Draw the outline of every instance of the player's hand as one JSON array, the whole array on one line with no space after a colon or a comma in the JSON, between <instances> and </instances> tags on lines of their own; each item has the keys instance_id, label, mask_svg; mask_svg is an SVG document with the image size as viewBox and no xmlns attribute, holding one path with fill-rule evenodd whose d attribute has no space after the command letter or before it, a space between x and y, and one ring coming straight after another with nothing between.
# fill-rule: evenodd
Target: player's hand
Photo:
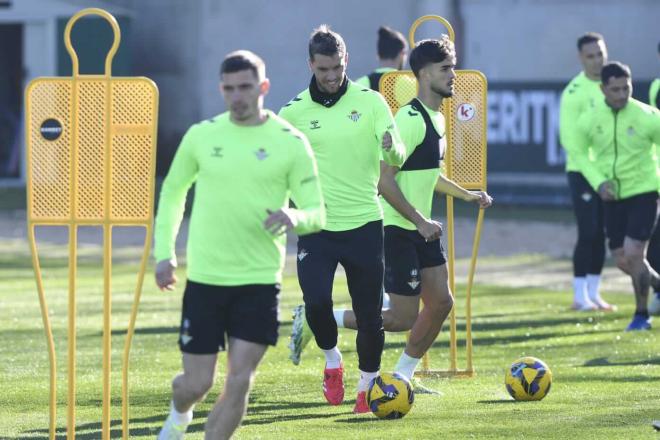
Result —
<instances>
[{"instance_id":1,"label":"player's hand","mask_svg":"<svg viewBox=\"0 0 660 440\"><path fill-rule=\"evenodd\" d=\"M604 182L599 186L598 191L599 195L603 201L611 201L615 200L616 196L615 192L614 183L609 180Z\"/></svg>"},{"instance_id":2,"label":"player's hand","mask_svg":"<svg viewBox=\"0 0 660 440\"><path fill-rule=\"evenodd\" d=\"M171 260L162 260L158 262L156 268L155 273L156 283L161 291L166 290L170 291L174 290L174 286L177 281L177 278L174 272L176 267Z\"/></svg>"},{"instance_id":3,"label":"player's hand","mask_svg":"<svg viewBox=\"0 0 660 440\"><path fill-rule=\"evenodd\" d=\"M493 198L488 194L484 191L470 191L473 196L472 202L473 201L477 203L481 209L489 208L488 207L492 206Z\"/></svg>"},{"instance_id":4,"label":"player's hand","mask_svg":"<svg viewBox=\"0 0 660 440\"><path fill-rule=\"evenodd\" d=\"M426 242L433 241L439 239L443 232L441 223L433 220L425 219L416 225L418 231L424 238Z\"/></svg>"},{"instance_id":5,"label":"player's hand","mask_svg":"<svg viewBox=\"0 0 660 440\"><path fill-rule=\"evenodd\" d=\"M382 141L382 146L383 150L388 151L390 151L392 147L393 143L391 135L388 130L386 131L383 136Z\"/></svg>"},{"instance_id":6,"label":"player's hand","mask_svg":"<svg viewBox=\"0 0 660 440\"><path fill-rule=\"evenodd\" d=\"M274 235L280 235L289 231L295 227L292 215L287 208L283 208L276 211L266 210L269 215L263 224L265 229Z\"/></svg>"}]
</instances>

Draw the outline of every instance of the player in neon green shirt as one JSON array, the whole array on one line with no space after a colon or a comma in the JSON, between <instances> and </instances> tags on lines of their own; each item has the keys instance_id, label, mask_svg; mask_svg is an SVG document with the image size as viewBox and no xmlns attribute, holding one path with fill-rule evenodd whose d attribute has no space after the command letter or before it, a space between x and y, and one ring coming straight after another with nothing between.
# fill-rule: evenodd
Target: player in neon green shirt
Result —
<instances>
[{"instance_id":1,"label":"player in neon green shirt","mask_svg":"<svg viewBox=\"0 0 660 440\"><path fill-rule=\"evenodd\" d=\"M300 361L300 352L308 340L305 330L307 323L326 359L323 384L325 398L332 406L343 403L344 392L342 355L337 347L337 325L333 316L332 290L335 273L338 263L344 267L354 310L358 316L359 328L356 341L360 372L354 413L369 412L365 396L369 381L378 374L384 341L381 311L383 274L383 216L377 188L382 160L393 165L402 165L405 153L390 110L381 94L351 82L346 76L347 54L343 38L324 25L313 32L309 42L309 64L313 74L309 87L282 108L280 115L307 135L318 163L321 186L326 206L327 220L325 228L319 233L300 238L298 242L298 275L305 305L295 308L291 346L294 365Z\"/></svg>"},{"instance_id":2,"label":"player in neon green shirt","mask_svg":"<svg viewBox=\"0 0 660 440\"><path fill-rule=\"evenodd\" d=\"M576 123L581 114L592 111L596 104L604 99L600 87L600 71L607 59L607 49L602 35L594 33L588 33L581 36L577 42L578 52L583 71L570 81L562 93L560 108L560 141L566 152L566 170L573 208L577 225L577 240L573 254L573 285L574 289L573 309L585 311L600 309L613 311L614 307L603 300L599 292L600 278L605 259L605 238L602 201L586 180L578 164L581 158L589 156L590 152L588 145L572 145L575 138Z\"/></svg>"},{"instance_id":3,"label":"player in neon green shirt","mask_svg":"<svg viewBox=\"0 0 660 440\"><path fill-rule=\"evenodd\" d=\"M228 439L239 425L246 410L249 390L257 367L269 345L274 345L278 335L278 299L285 253L285 231L292 230L304 234L320 230L324 221L324 210L317 171L312 151L304 135L270 111L263 109L263 97L270 89L263 61L250 51L238 51L229 54L222 63L220 89L229 111L191 127L182 140L161 190L155 229L156 283L162 289L172 290L176 280L174 243L182 218L188 189L195 183L195 197L191 215L188 245L188 278L184 294L179 343L182 353L184 371L174 379L171 411L159 435L158 440L182 438L191 419L193 406L204 398L213 385L219 349L225 349L225 333L228 340L228 374L225 378L223 392L208 417L205 430L207 439ZM288 208L289 196L295 201L296 209Z\"/></svg>"},{"instance_id":4,"label":"player in neon green shirt","mask_svg":"<svg viewBox=\"0 0 660 440\"><path fill-rule=\"evenodd\" d=\"M379 67L369 74L359 78L355 82L359 85L370 88L375 91L379 91L379 83L380 79L384 73L402 69L406 61L408 49L408 45L404 36L399 32L386 26L381 26L378 30L378 37L377 48L379 63Z\"/></svg>"},{"instance_id":5,"label":"player in neon green shirt","mask_svg":"<svg viewBox=\"0 0 660 440\"><path fill-rule=\"evenodd\" d=\"M647 305L650 285L657 289L660 285L660 275L651 268L645 258L648 243L657 220L657 203L660 184L655 147L660 144L660 111L631 98L632 88L630 68L620 63L612 62L604 66L601 73L602 89L606 99L597 105L592 112L582 114L577 122L576 139L574 145L589 145L593 150L593 159L582 157L578 165L593 188L598 191L604 202L606 231L611 252L615 259L618 267L631 277L635 293L636 312L626 330L649 330L651 326Z\"/></svg>"},{"instance_id":6,"label":"player in neon green shirt","mask_svg":"<svg viewBox=\"0 0 660 440\"><path fill-rule=\"evenodd\" d=\"M656 225L654 232L649 242L647 254L647 258L651 266L656 272L660 273L660 225ZM660 78L656 78L652 83L649 90L649 105L660 109ZM653 315L660 315L660 289L653 289L655 290L649 304L649 312ZM656 158L660 158L660 146L656 145ZM660 56L660 42L657 49ZM660 167L658 171L660 174Z\"/></svg>"},{"instance_id":7,"label":"player in neon green shirt","mask_svg":"<svg viewBox=\"0 0 660 440\"><path fill-rule=\"evenodd\" d=\"M452 97L455 74L456 56L453 44L446 36L439 40L422 40L411 52L410 63L419 85L418 97L398 110L395 119L407 152L406 162L400 167L387 166L383 170L379 187L387 202L384 207L385 217L385 289L391 296L390 309L383 311L385 331L411 331L405 348L394 370L411 380L421 358L436 339L453 305L453 298L449 289L446 259L439 239L442 231L441 225L430 218L434 191L479 204L482 209L492 205L492 198L483 191L468 191L441 174L440 163L446 149L445 120L440 111L443 99ZM349 310L335 310L335 316L341 326L356 329L355 314ZM423 393L431 391L416 383L414 391ZM425 306L419 310L420 296Z\"/></svg>"}]
</instances>

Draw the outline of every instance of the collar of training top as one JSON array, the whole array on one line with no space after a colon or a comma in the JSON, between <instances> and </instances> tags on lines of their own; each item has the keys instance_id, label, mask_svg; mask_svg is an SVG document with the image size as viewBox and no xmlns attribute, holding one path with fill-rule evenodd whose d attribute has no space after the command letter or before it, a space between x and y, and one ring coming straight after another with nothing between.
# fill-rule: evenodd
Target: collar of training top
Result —
<instances>
[{"instance_id":1,"label":"collar of training top","mask_svg":"<svg viewBox=\"0 0 660 440\"><path fill-rule=\"evenodd\" d=\"M311 97L313 101L322 105L325 107L331 107L338 102L341 97L346 93L348 85L348 79L345 75L339 90L333 94L329 94L321 91L318 87L315 76L313 74L310 84L309 89Z\"/></svg>"}]
</instances>

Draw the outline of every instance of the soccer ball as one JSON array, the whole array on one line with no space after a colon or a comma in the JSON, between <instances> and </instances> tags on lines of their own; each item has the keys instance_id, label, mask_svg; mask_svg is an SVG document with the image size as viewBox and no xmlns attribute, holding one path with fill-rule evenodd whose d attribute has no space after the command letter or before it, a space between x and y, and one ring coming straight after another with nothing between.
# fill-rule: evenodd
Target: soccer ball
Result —
<instances>
[{"instance_id":1,"label":"soccer ball","mask_svg":"<svg viewBox=\"0 0 660 440\"><path fill-rule=\"evenodd\" d=\"M406 378L397 373L382 373L370 382L366 397L370 409L377 417L385 419L398 419L404 417L410 410L414 401L414 392L410 383Z\"/></svg>"},{"instance_id":2,"label":"soccer ball","mask_svg":"<svg viewBox=\"0 0 660 440\"><path fill-rule=\"evenodd\" d=\"M551 371L543 361L533 357L524 357L515 361L506 372L505 381L506 388L510 395L516 400L522 401L539 400L543 399L549 391L552 383L552 375Z\"/></svg>"}]
</instances>

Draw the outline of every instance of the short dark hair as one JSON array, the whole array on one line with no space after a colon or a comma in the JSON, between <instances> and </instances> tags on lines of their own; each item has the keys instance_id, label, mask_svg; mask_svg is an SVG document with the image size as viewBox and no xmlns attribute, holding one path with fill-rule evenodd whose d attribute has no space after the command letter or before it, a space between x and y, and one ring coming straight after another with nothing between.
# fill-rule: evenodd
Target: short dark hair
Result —
<instances>
[{"instance_id":1,"label":"short dark hair","mask_svg":"<svg viewBox=\"0 0 660 440\"><path fill-rule=\"evenodd\" d=\"M403 35L399 32L386 26L381 26L378 30L378 41L377 45L378 55L379 59L395 59L403 50L407 48L407 43Z\"/></svg>"},{"instance_id":2,"label":"short dark hair","mask_svg":"<svg viewBox=\"0 0 660 440\"><path fill-rule=\"evenodd\" d=\"M600 41L604 41L604 37L600 34L595 32L587 32L578 38L577 45L578 51L581 51L582 47L587 44L594 43Z\"/></svg>"},{"instance_id":3,"label":"short dark hair","mask_svg":"<svg viewBox=\"0 0 660 440\"><path fill-rule=\"evenodd\" d=\"M317 28L314 29L310 37L308 48L309 56L310 60L313 60L315 54L330 56L338 55L342 58L346 53L346 45L341 35L331 30L329 25L323 24Z\"/></svg>"},{"instance_id":4,"label":"short dark hair","mask_svg":"<svg viewBox=\"0 0 660 440\"><path fill-rule=\"evenodd\" d=\"M430 39L420 40L410 53L410 65L412 70L416 77L418 77L420 70L429 64L441 62L450 57L455 57L455 50L454 45L447 35L442 35L440 39Z\"/></svg>"},{"instance_id":5,"label":"short dark hair","mask_svg":"<svg viewBox=\"0 0 660 440\"><path fill-rule=\"evenodd\" d=\"M259 80L263 80L265 77L265 63L261 58L252 52L247 50L237 50L226 55L220 67L220 74L237 72L245 70L251 70Z\"/></svg>"},{"instance_id":6,"label":"short dark hair","mask_svg":"<svg viewBox=\"0 0 660 440\"><path fill-rule=\"evenodd\" d=\"M606 85L610 78L618 78L622 77L631 78L631 70L628 66L617 61L611 61L603 66L601 73L601 80L602 84Z\"/></svg>"}]
</instances>

